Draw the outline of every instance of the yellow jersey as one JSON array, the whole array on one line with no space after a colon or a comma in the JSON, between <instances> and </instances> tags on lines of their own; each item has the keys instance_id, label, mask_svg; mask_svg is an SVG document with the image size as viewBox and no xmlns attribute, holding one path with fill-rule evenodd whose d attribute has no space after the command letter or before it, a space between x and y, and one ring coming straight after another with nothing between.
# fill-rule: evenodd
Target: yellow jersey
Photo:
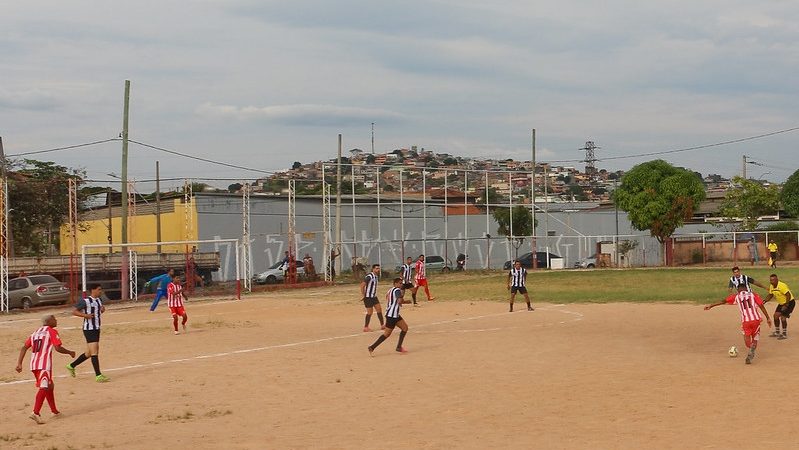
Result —
<instances>
[{"instance_id":1,"label":"yellow jersey","mask_svg":"<svg viewBox=\"0 0 799 450\"><path fill-rule=\"evenodd\" d=\"M778 247L776 243L769 243L767 247L768 251L772 253L776 253L778 251Z\"/></svg>"},{"instance_id":2,"label":"yellow jersey","mask_svg":"<svg viewBox=\"0 0 799 450\"><path fill-rule=\"evenodd\" d=\"M780 305L787 303L790 293L790 298L793 299L793 295L790 291L789 287L783 281L779 281L776 287L770 284L768 286L768 291Z\"/></svg>"}]
</instances>

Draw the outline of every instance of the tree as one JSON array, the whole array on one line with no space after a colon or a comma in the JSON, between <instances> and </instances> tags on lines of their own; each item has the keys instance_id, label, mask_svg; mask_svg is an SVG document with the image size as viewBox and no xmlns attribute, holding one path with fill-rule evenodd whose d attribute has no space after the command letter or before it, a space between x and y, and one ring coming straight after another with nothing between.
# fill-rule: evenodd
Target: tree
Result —
<instances>
[{"instance_id":1,"label":"tree","mask_svg":"<svg viewBox=\"0 0 799 450\"><path fill-rule=\"evenodd\" d=\"M782 187L781 200L783 207L788 214L793 217L799 217L799 169L790 176Z\"/></svg>"},{"instance_id":2,"label":"tree","mask_svg":"<svg viewBox=\"0 0 799 450\"><path fill-rule=\"evenodd\" d=\"M497 234L506 236L509 240L514 239L513 243L518 257L518 249L524 241L524 236L531 236L533 233L533 219L531 210L523 205L519 205L512 208L512 225L513 236L511 236L511 209L507 207L499 207L494 209L493 215L498 224Z\"/></svg>"},{"instance_id":3,"label":"tree","mask_svg":"<svg viewBox=\"0 0 799 450\"><path fill-rule=\"evenodd\" d=\"M69 178L77 181L79 209L91 192L81 188L85 177L85 172L76 169L72 169L49 162L26 159L21 162L14 163L9 174L9 199L11 227L13 231L15 254L25 256L42 256L48 254L52 248L57 247L59 243L59 230L62 224L68 221L69 213Z\"/></svg>"},{"instance_id":4,"label":"tree","mask_svg":"<svg viewBox=\"0 0 799 450\"><path fill-rule=\"evenodd\" d=\"M495 188L489 187L487 191L488 203L490 205L494 205L499 203L502 201L502 197ZM484 189L480 198L479 197L475 204L482 205L486 205L486 193Z\"/></svg>"},{"instance_id":5,"label":"tree","mask_svg":"<svg viewBox=\"0 0 799 450\"><path fill-rule=\"evenodd\" d=\"M301 168L302 166L301 162L297 161L295 161L292 165L292 169L296 170L297 169Z\"/></svg>"},{"instance_id":6,"label":"tree","mask_svg":"<svg viewBox=\"0 0 799 450\"><path fill-rule=\"evenodd\" d=\"M243 187L244 186L240 183L233 183L228 186L228 192L235 193L240 191Z\"/></svg>"},{"instance_id":7,"label":"tree","mask_svg":"<svg viewBox=\"0 0 799 450\"><path fill-rule=\"evenodd\" d=\"M725 197L720 206L719 210L722 217L729 219L734 218L742 218L742 230L755 230L758 225L758 216L778 213L779 207L779 199L780 193L776 185L765 186L757 181L734 176L733 181L734 187L727 190Z\"/></svg>"},{"instance_id":8,"label":"tree","mask_svg":"<svg viewBox=\"0 0 799 450\"><path fill-rule=\"evenodd\" d=\"M649 230L651 235L663 243L698 209L700 202L706 197L702 182L690 171L675 167L663 160L653 160L634 167L623 176L621 183L613 194L613 200L620 210L626 211L633 227L638 230Z\"/></svg>"}]
</instances>

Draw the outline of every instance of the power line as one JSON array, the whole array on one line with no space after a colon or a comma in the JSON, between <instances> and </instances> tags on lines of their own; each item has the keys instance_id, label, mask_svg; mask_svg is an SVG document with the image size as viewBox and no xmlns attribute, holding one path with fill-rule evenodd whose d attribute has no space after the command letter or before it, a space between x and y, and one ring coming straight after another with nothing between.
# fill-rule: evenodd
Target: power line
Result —
<instances>
[{"instance_id":1,"label":"power line","mask_svg":"<svg viewBox=\"0 0 799 450\"><path fill-rule=\"evenodd\" d=\"M144 143L130 139L129 142L145 147L171 154L204 162L238 169L256 172L271 175L277 172L251 168L213 160L191 155Z\"/></svg>"},{"instance_id":2,"label":"power line","mask_svg":"<svg viewBox=\"0 0 799 450\"><path fill-rule=\"evenodd\" d=\"M30 155L47 153L78 148L86 147L105 143L120 140L120 138L112 138L110 139L100 140L96 141L73 145L55 148L44 150L25 152L14 154L10 154L6 157L17 157Z\"/></svg>"}]
</instances>

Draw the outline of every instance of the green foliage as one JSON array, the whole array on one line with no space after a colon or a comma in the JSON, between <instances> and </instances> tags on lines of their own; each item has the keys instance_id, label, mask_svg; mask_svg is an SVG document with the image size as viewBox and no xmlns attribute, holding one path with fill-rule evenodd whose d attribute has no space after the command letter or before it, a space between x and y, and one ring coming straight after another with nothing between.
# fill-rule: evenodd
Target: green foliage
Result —
<instances>
[{"instance_id":1,"label":"green foliage","mask_svg":"<svg viewBox=\"0 0 799 450\"><path fill-rule=\"evenodd\" d=\"M769 239L775 241L780 249L783 249L792 244L795 243L797 238L795 233L774 233L769 235ZM773 224L763 229L766 231L794 231L799 230L799 224L794 221L786 221Z\"/></svg>"},{"instance_id":2,"label":"green foliage","mask_svg":"<svg viewBox=\"0 0 799 450\"><path fill-rule=\"evenodd\" d=\"M69 179L77 180L79 207L91 192L80 188L86 175L83 171L69 168L49 162L26 159L13 165L8 184L11 228L13 233L15 254L19 256L42 256L48 254L59 245L59 231L61 224L68 221L69 213Z\"/></svg>"},{"instance_id":3,"label":"green foliage","mask_svg":"<svg viewBox=\"0 0 799 450\"><path fill-rule=\"evenodd\" d=\"M243 187L244 186L240 183L233 183L228 186L228 192L235 193L240 191Z\"/></svg>"},{"instance_id":4,"label":"green foliage","mask_svg":"<svg viewBox=\"0 0 799 450\"><path fill-rule=\"evenodd\" d=\"M488 204L492 205L500 203L502 200L502 196L498 193L496 189L489 187L487 192ZM482 189L482 195L477 199L476 204L481 205L486 205L486 191Z\"/></svg>"},{"instance_id":5,"label":"green foliage","mask_svg":"<svg viewBox=\"0 0 799 450\"><path fill-rule=\"evenodd\" d=\"M701 181L694 173L684 169L675 167L663 160L654 160L635 166L623 176L621 184L613 193L613 200L618 207L627 213L633 227L639 230L647 230L662 243L698 209L700 203L705 197L704 187Z\"/></svg>"},{"instance_id":6,"label":"green foliage","mask_svg":"<svg viewBox=\"0 0 799 450\"><path fill-rule=\"evenodd\" d=\"M513 207L512 221L513 227L512 226L513 236L529 236L533 234L533 225L532 213L529 208L522 205ZM500 235L511 237L511 219L510 208L504 207L494 208L493 215L498 224L497 232Z\"/></svg>"},{"instance_id":7,"label":"green foliage","mask_svg":"<svg viewBox=\"0 0 799 450\"><path fill-rule=\"evenodd\" d=\"M799 217L799 170L796 170L787 180L782 187L781 200L784 210L792 217Z\"/></svg>"},{"instance_id":8,"label":"green foliage","mask_svg":"<svg viewBox=\"0 0 799 450\"><path fill-rule=\"evenodd\" d=\"M720 207L720 212L723 218L742 218L742 230L756 230L758 223L757 217L776 214L779 209L779 190L776 185L765 186L757 181L734 176L733 181L735 187L728 189Z\"/></svg>"},{"instance_id":9,"label":"green foliage","mask_svg":"<svg viewBox=\"0 0 799 450\"><path fill-rule=\"evenodd\" d=\"M298 161L295 161L292 165L292 169L296 170L302 167L302 163Z\"/></svg>"}]
</instances>

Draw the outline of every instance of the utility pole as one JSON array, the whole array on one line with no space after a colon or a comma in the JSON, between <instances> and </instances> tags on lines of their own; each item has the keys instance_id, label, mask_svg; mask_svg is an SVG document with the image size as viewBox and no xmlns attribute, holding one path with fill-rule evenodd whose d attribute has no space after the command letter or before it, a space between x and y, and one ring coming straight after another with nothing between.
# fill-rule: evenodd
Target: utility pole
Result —
<instances>
[{"instance_id":1,"label":"utility pole","mask_svg":"<svg viewBox=\"0 0 799 450\"><path fill-rule=\"evenodd\" d=\"M161 208L160 185L160 172L159 161L156 161L156 242L162 242L161 227ZM162 250L160 243L157 247L157 252L160 257Z\"/></svg>"},{"instance_id":2,"label":"utility pole","mask_svg":"<svg viewBox=\"0 0 799 450\"><path fill-rule=\"evenodd\" d=\"M746 174L747 168L747 156L745 155L743 155L742 160L743 158L742 171L742 178L745 179L747 178L747 172Z\"/></svg>"},{"instance_id":3,"label":"utility pole","mask_svg":"<svg viewBox=\"0 0 799 450\"><path fill-rule=\"evenodd\" d=\"M538 265L537 254L536 229L536 217L535 194L535 184L536 162L536 130L532 128L532 178L531 182L532 186L531 192L532 200L531 198L532 214L532 227L533 231L531 240L533 269L537 269Z\"/></svg>"},{"instance_id":4,"label":"utility pole","mask_svg":"<svg viewBox=\"0 0 799 450\"><path fill-rule=\"evenodd\" d=\"M120 284L121 292L121 298L124 300L129 298L129 263L126 244L128 243L128 186L127 175L129 123L129 108L130 86L130 80L125 80L125 86L123 116L122 143L121 190L122 190L121 199L121 242L123 245L121 249L121 256L122 260L121 269L121 280ZM86 285L82 288L86 293Z\"/></svg>"},{"instance_id":5,"label":"utility pole","mask_svg":"<svg viewBox=\"0 0 799 450\"><path fill-rule=\"evenodd\" d=\"M336 183L336 223L335 227L336 239L336 245L335 249L337 253L341 251L342 230L341 227L341 195L342 181L341 170L342 148L342 135L338 133L338 147L337 160ZM337 265L336 272L340 274L341 272L341 258L337 258Z\"/></svg>"},{"instance_id":6,"label":"utility pole","mask_svg":"<svg viewBox=\"0 0 799 450\"><path fill-rule=\"evenodd\" d=\"M5 209L4 213L7 221L6 226L7 233L6 238L7 257L14 257L13 235L12 230L12 226L9 213L9 206L7 201L4 201ZM7 179L7 161L5 157L2 140L0 136L0 180L6 187L8 186ZM8 197L7 191L2 193Z\"/></svg>"},{"instance_id":7,"label":"utility pole","mask_svg":"<svg viewBox=\"0 0 799 450\"><path fill-rule=\"evenodd\" d=\"M374 127L375 123L373 121L371 124L371 152L374 156L375 151L374 146Z\"/></svg>"}]
</instances>

